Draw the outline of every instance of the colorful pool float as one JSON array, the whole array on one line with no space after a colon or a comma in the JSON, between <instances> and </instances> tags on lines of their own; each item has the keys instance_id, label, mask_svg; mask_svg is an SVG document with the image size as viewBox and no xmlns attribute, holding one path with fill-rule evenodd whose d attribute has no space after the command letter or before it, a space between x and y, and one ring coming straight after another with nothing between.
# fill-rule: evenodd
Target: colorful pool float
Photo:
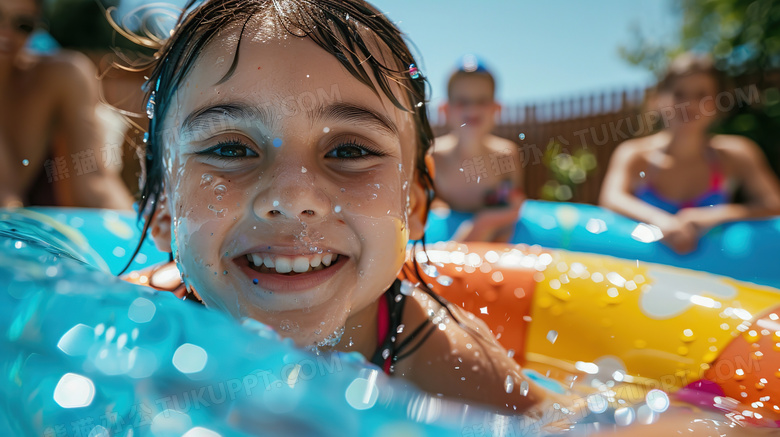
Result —
<instances>
[{"instance_id":1,"label":"colorful pool float","mask_svg":"<svg viewBox=\"0 0 780 437\"><path fill-rule=\"evenodd\" d=\"M686 394L701 401L702 392L711 394L704 403L715 409L717 402L740 402L745 414L759 419L780 420L780 302L777 289L740 282L730 278L666 266L596 255L544 249L536 246L483 243L439 243L416 255L418 261L424 263L423 276L437 293L483 319L505 348L514 351L514 357L522 365L553 374L557 380L567 383L597 378L602 382L632 382L644 387L672 392L688 387ZM405 271L408 279L415 280L408 265ZM698 393L694 396L689 393L694 387Z\"/></svg>"},{"instance_id":2,"label":"colorful pool float","mask_svg":"<svg viewBox=\"0 0 780 437\"><path fill-rule=\"evenodd\" d=\"M744 281L780 288L780 271L776 268L780 244L780 218L730 223L713 228L700 241L697 250L687 255L679 255L657 240L659 236L652 228L605 209L591 205L527 200L524 204L510 244L536 244L549 248L557 248L580 252L594 253L703 271L727 276ZM428 242L448 241L465 221L471 220L474 215L455 211L435 210L430 214L425 236Z\"/></svg>"}]
</instances>

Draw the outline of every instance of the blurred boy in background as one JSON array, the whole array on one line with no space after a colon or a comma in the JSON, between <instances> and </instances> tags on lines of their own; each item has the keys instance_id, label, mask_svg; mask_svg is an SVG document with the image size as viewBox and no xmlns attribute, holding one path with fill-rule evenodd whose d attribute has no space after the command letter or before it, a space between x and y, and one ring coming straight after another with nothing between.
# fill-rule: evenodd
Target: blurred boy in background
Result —
<instances>
[{"instance_id":1,"label":"blurred boy in background","mask_svg":"<svg viewBox=\"0 0 780 437\"><path fill-rule=\"evenodd\" d=\"M524 199L521 164L517 145L511 141L492 135L500 105L494 99L496 85L494 77L474 55L466 55L460 61L458 67L448 81L448 99L443 108L449 133L435 139L433 150L435 165L435 182L437 197L434 207L446 206L455 211L475 213L472 221L459 229L453 239L463 241L487 241L506 242L511 236L518 218L520 207Z\"/></svg>"}]
</instances>

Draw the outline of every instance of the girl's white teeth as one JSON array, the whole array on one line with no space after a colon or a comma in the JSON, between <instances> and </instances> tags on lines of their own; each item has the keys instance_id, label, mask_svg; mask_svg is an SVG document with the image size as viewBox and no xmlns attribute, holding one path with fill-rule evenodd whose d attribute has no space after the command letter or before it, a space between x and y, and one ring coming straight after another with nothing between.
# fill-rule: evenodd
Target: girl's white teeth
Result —
<instances>
[{"instance_id":1,"label":"girl's white teeth","mask_svg":"<svg viewBox=\"0 0 780 437\"><path fill-rule=\"evenodd\" d=\"M255 267L266 267L262 271L273 269L282 274L293 272L302 273L313 271L317 271L329 266L338 259L338 255L329 254L317 254L310 256L298 256L293 258L282 256L277 256L273 258L267 255L257 254L250 254L246 256Z\"/></svg>"},{"instance_id":2,"label":"girl's white teeth","mask_svg":"<svg viewBox=\"0 0 780 437\"><path fill-rule=\"evenodd\" d=\"M289 258L283 257L277 257L275 261L275 268L277 272L282 274L291 272L293 268L292 262Z\"/></svg>"},{"instance_id":3,"label":"girl's white teeth","mask_svg":"<svg viewBox=\"0 0 780 437\"><path fill-rule=\"evenodd\" d=\"M262 264L266 267L270 269L270 268L274 268L275 265L273 260L268 256L264 256L263 259ZM257 265L259 265L259 263L254 263Z\"/></svg>"}]
</instances>

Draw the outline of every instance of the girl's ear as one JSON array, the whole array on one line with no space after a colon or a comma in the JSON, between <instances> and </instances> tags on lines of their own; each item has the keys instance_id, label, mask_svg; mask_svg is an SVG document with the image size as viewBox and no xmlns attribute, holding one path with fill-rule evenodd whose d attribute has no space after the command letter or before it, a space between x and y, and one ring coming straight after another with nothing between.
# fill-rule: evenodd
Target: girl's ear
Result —
<instances>
[{"instance_id":1,"label":"girl's ear","mask_svg":"<svg viewBox=\"0 0 780 437\"><path fill-rule=\"evenodd\" d=\"M412 185L410 192L410 202L409 221L410 239L415 240L421 239L424 233L425 226L427 219L428 209L427 194L420 181L419 175ZM432 155L425 155L425 164L431 179L434 180L435 174L434 161Z\"/></svg>"},{"instance_id":2,"label":"girl's ear","mask_svg":"<svg viewBox=\"0 0 780 437\"><path fill-rule=\"evenodd\" d=\"M161 196L154 214L151 218L150 229L152 238L155 244L156 248L162 252L171 253L171 216L165 200L165 197Z\"/></svg>"}]
</instances>

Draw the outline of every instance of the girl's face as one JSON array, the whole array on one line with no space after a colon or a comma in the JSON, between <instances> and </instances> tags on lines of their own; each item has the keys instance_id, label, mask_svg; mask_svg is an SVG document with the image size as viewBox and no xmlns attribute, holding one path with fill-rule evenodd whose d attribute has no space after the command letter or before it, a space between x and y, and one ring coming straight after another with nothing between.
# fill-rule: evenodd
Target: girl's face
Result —
<instances>
[{"instance_id":1,"label":"girl's face","mask_svg":"<svg viewBox=\"0 0 780 437\"><path fill-rule=\"evenodd\" d=\"M174 249L184 280L197 291L207 306L220 308L236 317L248 316L273 326L302 346L338 339L348 317L367 309L392 284L402 265L410 232L418 238L422 232L420 208L425 208L421 188L414 180L415 134L412 116L395 108L385 96L379 97L353 77L336 59L307 38L268 36L248 27L243 36L235 72L222 82L232 63L239 32L225 32L206 47L173 97L163 123L166 196L161 213L155 217L156 241Z\"/></svg>"},{"instance_id":2,"label":"girl's face","mask_svg":"<svg viewBox=\"0 0 780 437\"><path fill-rule=\"evenodd\" d=\"M718 89L717 80L710 75L703 73L696 73L676 78L673 82L672 87L662 97L662 106L673 107L675 111L675 117L669 119L669 126L672 130L685 131L703 131L714 121L718 112L715 101Z\"/></svg>"}]
</instances>

